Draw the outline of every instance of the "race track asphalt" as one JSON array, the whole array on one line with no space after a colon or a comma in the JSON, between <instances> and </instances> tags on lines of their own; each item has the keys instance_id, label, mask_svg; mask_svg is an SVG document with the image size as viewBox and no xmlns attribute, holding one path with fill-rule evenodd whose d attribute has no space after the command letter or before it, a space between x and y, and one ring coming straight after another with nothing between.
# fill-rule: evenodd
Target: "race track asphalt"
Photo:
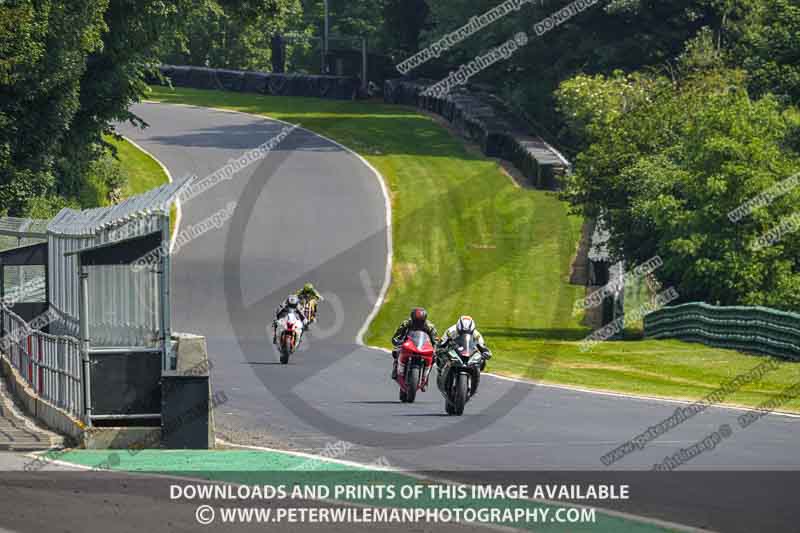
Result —
<instances>
[{"instance_id":1,"label":"race track asphalt","mask_svg":"<svg viewBox=\"0 0 800 533\"><path fill-rule=\"evenodd\" d=\"M237 201L233 218L182 247L173 258L172 314L173 330L206 335L213 366L213 388L224 391L230 400L216 412L217 432L227 440L243 444L281 447L317 453L341 439L357 444L344 459L367 462L384 456L393 466L423 470L606 470L599 457L672 414L682 404L599 394L484 377L480 392L460 418L445 417L441 395L432 387L412 405L398 403L396 385L389 379L390 357L384 351L362 347L355 340L381 291L387 261L386 210L380 182L363 161L348 151L303 129L296 129L264 159L182 205L182 231ZM151 126L143 131L126 125L118 130L158 158L177 180L190 175L207 176L246 151L274 138L285 125L254 116L185 106L145 103L132 109ZM737 425L740 410L711 407L613 465L616 469L645 469L729 423L734 434L682 468L686 469L743 470L795 469L800 465L798 419L770 414L744 430ZM277 304L309 279L328 299L320 308L320 322L288 365L282 366L266 332ZM443 323L451 317L433 317Z\"/></svg>"}]
</instances>

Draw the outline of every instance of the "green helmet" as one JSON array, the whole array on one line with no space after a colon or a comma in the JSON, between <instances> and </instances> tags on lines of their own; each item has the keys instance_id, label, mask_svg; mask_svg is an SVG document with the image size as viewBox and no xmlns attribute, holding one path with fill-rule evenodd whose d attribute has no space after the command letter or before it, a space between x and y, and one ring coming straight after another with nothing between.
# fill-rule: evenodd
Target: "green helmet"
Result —
<instances>
[{"instance_id":1,"label":"green helmet","mask_svg":"<svg viewBox=\"0 0 800 533\"><path fill-rule=\"evenodd\" d=\"M306 292L311 292L315 290L313 284L309 283L306 283L303 288L303 291Z\"/></svg>"}]
</instances>

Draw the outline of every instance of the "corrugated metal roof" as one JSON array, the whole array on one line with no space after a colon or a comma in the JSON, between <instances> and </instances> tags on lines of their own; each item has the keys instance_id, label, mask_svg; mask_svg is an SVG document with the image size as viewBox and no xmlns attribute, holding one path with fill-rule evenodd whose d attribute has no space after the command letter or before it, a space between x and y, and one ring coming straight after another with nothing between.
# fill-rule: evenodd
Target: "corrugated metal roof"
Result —
<instances>
[{"instance_id":1,"label":"corrugated metal roof","mask_svg":"<svg viewBox=\"0 0 800 533\"><path fill-rule=\"evenodd\" d=\"M0 220L0 232L12 233L24 237L32 234L37 235L42 235L46 233L48 221L40 219L9 217L2 217Z\"/></svg>"},{"instance_id":2,"label":"corrugated metal roof","mask_svg":"<svg viewBox=\"0 0 800 533\"><path fill-rule=\"evenodd\" d=\"M101 230L116 226L140 217L156 214L167 214L173 203L184 186L188 185L191 178L178 182L174 182L151 190L139 195L130 197L118 204L113 206L79 211L67 208L61 210L47 226L47 231L54 234L71 235L92 235Z\"/></svg>"}]
</instances>

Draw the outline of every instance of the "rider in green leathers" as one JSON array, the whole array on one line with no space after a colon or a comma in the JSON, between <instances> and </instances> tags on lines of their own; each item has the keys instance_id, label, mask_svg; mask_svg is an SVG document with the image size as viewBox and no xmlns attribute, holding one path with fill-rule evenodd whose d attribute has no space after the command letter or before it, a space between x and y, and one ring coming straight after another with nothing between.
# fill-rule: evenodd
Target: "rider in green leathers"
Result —
<instances>
[{"instance_id":1,"label":"rider in green leathers","mask_svg":"<svg viewBox=\"0 0 800 533\"><path fill-rule=\"evenodd\" d=\"M320 293L319 293L311 283L307 283L295 294L302 300L311 301L309 300L315 299L321 302L324 300Z\"/></svg>"}]
</instances>

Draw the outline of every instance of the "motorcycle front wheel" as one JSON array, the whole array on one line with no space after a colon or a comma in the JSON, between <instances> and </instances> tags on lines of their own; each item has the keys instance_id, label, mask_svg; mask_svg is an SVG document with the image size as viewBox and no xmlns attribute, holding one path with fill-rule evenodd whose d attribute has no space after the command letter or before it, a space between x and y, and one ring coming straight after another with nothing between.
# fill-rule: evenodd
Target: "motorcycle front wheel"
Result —
<instances>
[{"instance_id":1,"label":"motorcycle front wheel","mask_svg":"<svg viewBox=\"0 0 800 533\"><path fill-rule=\"evenodd\" d=\"M453 414L460 417L463 413L465 405L467 401L468 387L468 375L464 373L460 373L457 377L454 386L453 410Z\"/></svg>"},{"instance_id":2,"label":"motorcycle front wheel","mask_svg":"<svg viewBox=\"0 0 800 533\"><path fill-rule=\"evenodd\" d=\"M417 389L419 385L421 373L419 367L413 367L409 370L406 382L407 387L406 394L406 399L407 403L413 403L415 400Z\"/></svg>"},{"instance_id":3,"label":"motorcycle front wheel","mask_svg":"<svg viewBox=\"0 0 800 533\"><path fill-rule=\"evenodd\" d=\"M285 340L282 340L280 344L280 364L288 364L289 359L291 352L287 345Z\"/></svg>"}]
</instances>

